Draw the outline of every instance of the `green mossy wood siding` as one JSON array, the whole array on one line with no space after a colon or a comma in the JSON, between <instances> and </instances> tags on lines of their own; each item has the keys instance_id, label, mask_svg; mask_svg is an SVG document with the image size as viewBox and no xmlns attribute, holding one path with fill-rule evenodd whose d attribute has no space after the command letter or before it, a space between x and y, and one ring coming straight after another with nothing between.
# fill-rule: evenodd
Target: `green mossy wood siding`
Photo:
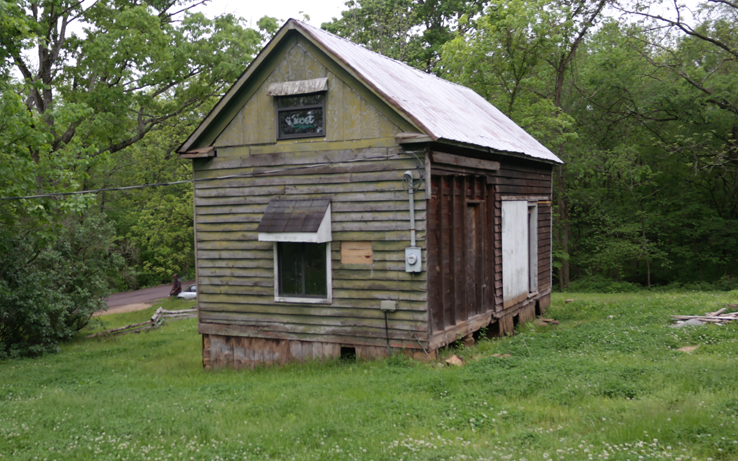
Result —
<instances>
[{"instance_id":1,"label":"green mossy wood siding","mask_svg":"<svg viewBox=\"0 0 738 461\"><path fill-rule=\"evenodd\" d=\"M307 50L308 45L305 41L297 40L285 54L282 60L218 138L215 143L215 147L251 145L276 142L276 112L274 108L273 98L267 95L268 86L272 83L327 77L329 90L326 95L326 141L344 141L393 137L402 130L373 107L353 89L325 67Z\"/></svg>"},{"instance_id":2,"label":"green mossy wood siding","mask_svg":"<svg viewBox=\"0 0 738 461\"><path fill-rule=\"evenodd\" d=\"M198 265L199 317L200 333L347 344L383 346L386 342L384 315L379 309L381 299L398 300L398 311L389 315L389 336L392 347L419 348L416 338L427 341L428 320L426 271L413 275L404 272L404 248L410 244L408 197L401 184L404 171L417 169L416 161L394 144L394 136L408 127L401 128L365 98L363 91L341 79L324 64L326 59L301 39L294 40L270 73L214 142L218 158L194 160L195 178L210 178L247 173L263 173L256 177L235 178L195 183L196 246ZM277 303L274 299L274 272L273 243L258 241L256 228L272 197L296 198L330 198L332 213L332 271L333 301L325 304ZM274 102L266 93L269 83L317 78L329 77L326 99L326 137L277 142ZM340 262L341 241L371 241L373 265L345 265ZM418 245L425 248L425 194L422 189L415 196Z\"/></svg>"}]
</instances>

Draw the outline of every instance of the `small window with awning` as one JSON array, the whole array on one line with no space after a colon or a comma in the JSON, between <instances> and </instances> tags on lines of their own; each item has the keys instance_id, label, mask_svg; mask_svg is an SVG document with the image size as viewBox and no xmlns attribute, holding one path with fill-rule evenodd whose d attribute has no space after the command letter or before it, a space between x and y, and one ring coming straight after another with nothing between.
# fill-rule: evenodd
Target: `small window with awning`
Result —
<instances>
[{"instance_id":1,"label":"small window with awning","mask_svg":"<svg viewBox=\"0 0 738 461\"><path fill-rule=\"evenodd\" d=\"M271 199L257 229L259 241L274 242L275 301L282 302L317 303L331 302L332 297L331 266L331 211L329 199L311 199L305 200Z\"/></svg>"}]
</instances>

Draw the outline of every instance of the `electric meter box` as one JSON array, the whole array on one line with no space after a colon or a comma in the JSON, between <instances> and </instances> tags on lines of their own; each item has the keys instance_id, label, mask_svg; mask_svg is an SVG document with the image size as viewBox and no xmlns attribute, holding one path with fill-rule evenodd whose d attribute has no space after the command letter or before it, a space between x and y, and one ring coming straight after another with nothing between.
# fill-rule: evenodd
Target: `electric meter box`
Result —
<instances>
[{"instance_id":1,"label":"electric meter box","mask_svg":"<svg viewBox=\"0 0 738 461\"><path fill-rule=\"evenodd\" d=\"M421 272L422 264L421 251L421 247L405 247L405 254L406 272L412 273L415 272Z\"/></svg>"}]
</instances>

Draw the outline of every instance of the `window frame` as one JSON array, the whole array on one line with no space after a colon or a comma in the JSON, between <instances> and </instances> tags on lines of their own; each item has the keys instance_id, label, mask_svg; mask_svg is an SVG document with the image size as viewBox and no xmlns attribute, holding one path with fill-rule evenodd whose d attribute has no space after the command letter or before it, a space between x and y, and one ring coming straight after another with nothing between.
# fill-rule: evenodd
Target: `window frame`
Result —
<instances>
[{"instance_id":1,"label":"window frame","mask_svg":"<svg viewBox=\"0 0 738 461\"><path fill-rule=\"evenodd\" d=\"M277 140L284 140L310 138L322 137L326 137L326 91L303 94L274 96L274 103L276 110L276 122ZM304 110L317 109L321 108L323 129L322 133L303 133L284 135L281 131L281 124L280 113L298 110ZM320 104L313 104L283 107L278 106L280 98L289 98L313 96L318 95L321 99Z\"/></svg>"},{"instance_id":2,"label":"window frame","mask_svg":"<svg viewBox=\"0 0 738 461\"><path fill-rule=\"evenodd\" d=\"M279 248L279 243L289 243L287 242L274 242L273 244L274 272L274 298L276 302L293 303L323 304L332 302L332 275L331 252L331 241L321 243L303 242L295 242L293 243L314 244L325 244L326 284L326 297L319 296L295 295L285 294L281 293L280 255Z\"/></svg>"}]
</instances>

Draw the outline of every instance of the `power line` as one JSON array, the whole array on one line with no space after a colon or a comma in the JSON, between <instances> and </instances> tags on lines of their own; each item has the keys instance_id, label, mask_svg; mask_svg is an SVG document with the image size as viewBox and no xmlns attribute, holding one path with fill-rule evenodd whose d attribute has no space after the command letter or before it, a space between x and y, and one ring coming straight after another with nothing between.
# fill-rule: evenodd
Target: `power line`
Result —
<instances>
[{"instance_id":1,"label":"power line","mask_svg":"<svg viewBox=\"0 0 738 461\"><path fill-rule=\"evenodd\" d=\"M371 157L348 160L336 163L323 163L292 167L281 168L264 171L237 174L208 178L195 178L186 180L137 185L109 188L104 188L80 191L51 193L24 196L8 197L0 197L0 200L15 200L45 198L53 198L66 196L95 194L112 191L121 191L148 188L149 187L161 187L200 182L261 176L270 174L329 166L366 161L379 160L387 160L391 157L404 153L404 152L390 154L382 156ZM418 168L421 173L422 179L422 170L420 161L414 153L411 153L419 164Z\"/></svg>"}]
</instances>

